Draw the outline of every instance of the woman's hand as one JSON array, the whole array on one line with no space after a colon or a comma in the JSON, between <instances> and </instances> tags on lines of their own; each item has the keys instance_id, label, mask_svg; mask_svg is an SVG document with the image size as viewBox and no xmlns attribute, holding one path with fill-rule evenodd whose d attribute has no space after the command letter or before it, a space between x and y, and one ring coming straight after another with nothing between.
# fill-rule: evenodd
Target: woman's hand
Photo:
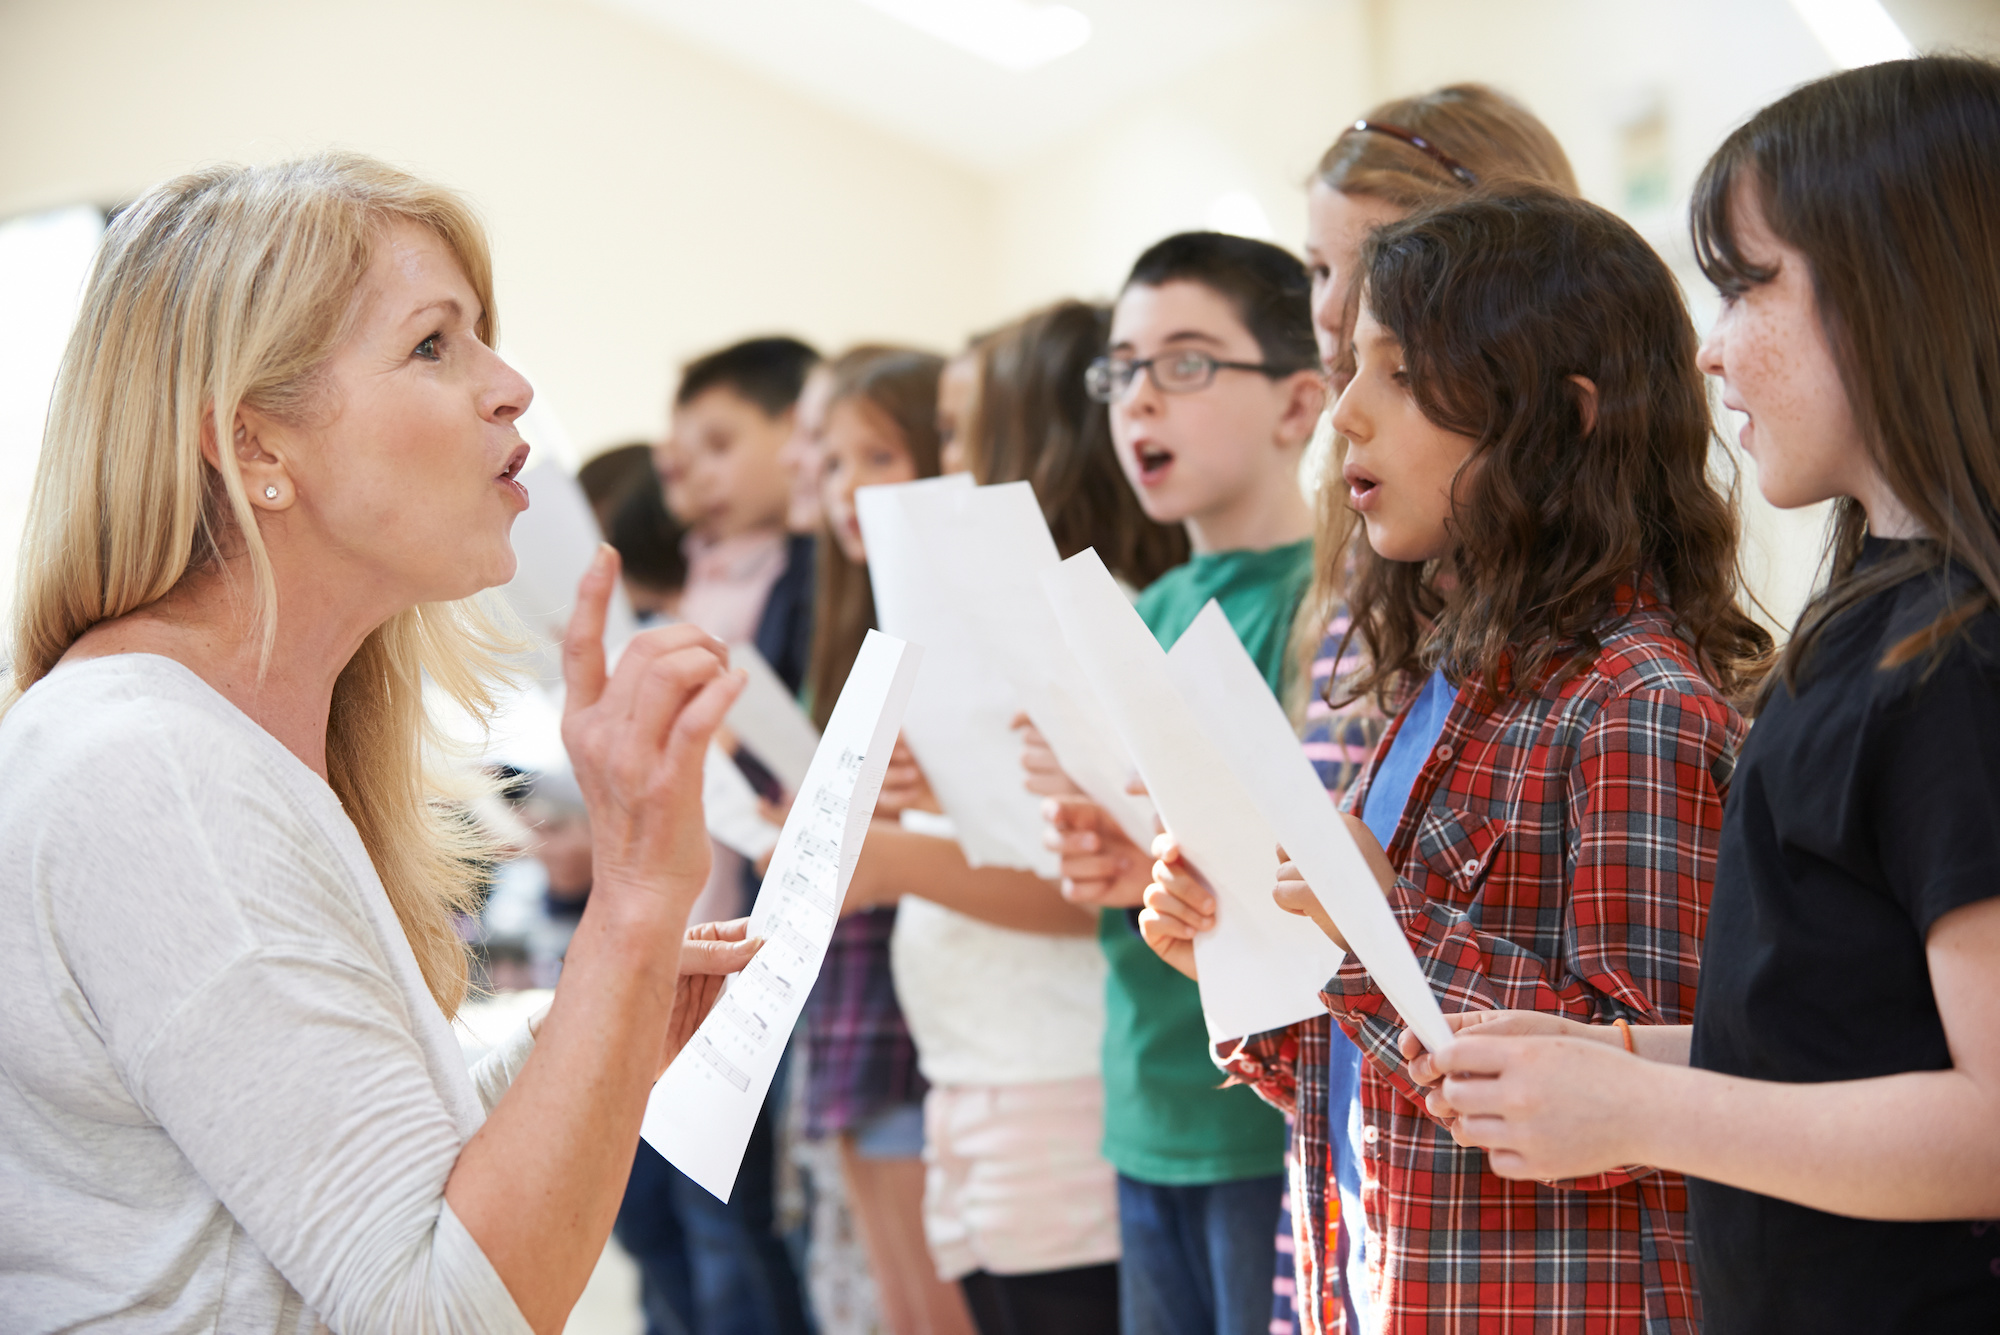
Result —
<instances>
[{"instance_id":1,"label":"woman's hand","mask_svg":"<svg viewBox=\"0 0 2000 1335\"><path fill-rule=\"evenodd\" d=\"M1049 796L1043 803L1044 845L1060 854L1061 893L1070 903L1089 908L1139 908L1150 880L1150 860L1106 811L1084 796Z\"/></svg>"},{"instance_id":2,"label":"woman's hand","mask_svg":"<svg viewBox=\"0 0 2000 1335\"><path fill-rule=\"evenodd\" d=\"M743 674L728 670L726 646L697 628L683 624L642 632L629 643L608 681L603 643L606 607L620 570L617 553L603 545L579 586L577 604L564 639L563 661L567 691L561 732L592 821L593 905L613 900L622 905L629 896L665 898L656 906L684 914L706 883L711 858L702 805L702 767L710 738L742 689Z\"/></svg>"},{"instance_id":3,"label":"woman's hand","mask_svg":"<svg viewBox=\"0 0 2000 1335\"><path fill-rule=\"evenodd\" d=\"M914 756L900 735L894 746L875 808L876 816L893 819L906 809L942 813L942 808Z\"/></svg>"},{"instance_id":4,"label":"woman's hand","mask_svg":"<svg viewBox=\"0 0 2000 1335\"><path fill-rule=\"evenodd\" d=\"M663 1074L711 1011L720 996L726 976L739 972L756 954L764 942L747 936L748 917L725 922L703 924L687 929L682 945L672 1013L659 1072Z\"/></svg>"},{"instance_id":5,"label":"woman's hand","mask_svg":"<svg viewBox=\"0 0 2000 1335\"><path fill-rule=\"evenodd\" d=\"M1162 833L1153 842L1152 880L1144 893L1144 906L1137 922L1143 939L1165 962L1191 979L1198 978L1193 944L1196 934L1215 927L1216 898L1205 880L1185 858L1172 836Z\"/></svg>"},{"instance_id":6,"label":"woman's hand","mask_svg":"<svg viewBox=\"0 0 2000 1335\"><path fill-rule=\"evenodd\" d=\"M1438 1066L1449 1072L1440 1088L1444 1104L1454 1112L1453 1135L1458 1144L1485 1148L1491 1169L1502 1177L1548 1181L1588 1176L1640 1162L1642 1153L1631 1134L1646 1072L1663 1069L1625 1052L1615 1036L1611 1046L1590 1036L1488 1037L1482 1024L1436 1055Z\"/></svg>"}]
</instances>

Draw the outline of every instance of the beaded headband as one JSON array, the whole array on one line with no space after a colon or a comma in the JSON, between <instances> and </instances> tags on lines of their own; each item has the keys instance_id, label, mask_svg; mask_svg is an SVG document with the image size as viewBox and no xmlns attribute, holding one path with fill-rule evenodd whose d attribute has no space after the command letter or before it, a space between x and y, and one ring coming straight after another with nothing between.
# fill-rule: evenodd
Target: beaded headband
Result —
<instances>
[{"instance_id":1,"label":"beaded headband","mask_svg":"<svg viewBox=\"0 0 2000 1335\"><path fill-rule=\"evenodd\" d=\"M1430 157L1460 182L1470 187L1478 186L1478 178L1470 169L1426 138L1400 126L1361 119L1353 123L1353 131L1382 134L1399 140L1417 149Z\"/></svg>"}]
</instances>

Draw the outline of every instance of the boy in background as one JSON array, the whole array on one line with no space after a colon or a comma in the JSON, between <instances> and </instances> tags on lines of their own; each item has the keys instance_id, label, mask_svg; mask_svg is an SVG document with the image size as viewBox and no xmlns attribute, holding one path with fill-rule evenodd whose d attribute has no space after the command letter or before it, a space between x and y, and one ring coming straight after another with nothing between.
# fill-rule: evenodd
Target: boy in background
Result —
<instances>
[{"instance_id":1,"label":"boy in background","mask_svg":"<svg viewBox=\"0 0 2000 1335\"><path fill-rule=\"evenodd\" d=\"M1143 591L1136 608L1162 644L1169 647L1213 597L1279 696L1290 628L1311 574L1313 516L1297 485L1301 458L1325 403L1325 390L1311 328L1308 273L1298 259L1267 243L1212 232L1169 237L1139 257L1116 305L1107 353L1089 369L1089 390L1107 404L1118 461L1151 519L1184 525L1194 554ZM1109 965L1104 1066L1106 1121L1104 1152L1118 1171L1121 1221L1121 1321L1126 1335L1247 1335L1267 1329L1286 1134L1281 1116L1243 1087L1218 1088L1195 984L1166 965L1147 947L1134 924L1152 861L1030 741L1031 787L1049 794L1050 839L1063 853L1064 889L1073 902L1101 907L1099 938Z\"/></svg>"},{"instance_id":2,"label":"boy in background","mask_svg":"<svg viewBox=\"0 0 2000 1335\"><path fill-rule=\"evenodd\" d=\"M789 337L760 337L701 356L683 366L667 437L655 452L668 510L686 527L687 574L677 614L730 644L755 642L781 673L806 659L811 600L789 599L770 636L759 635L775 591L812 578L810 538L799 544L786 528L791 486L779 454L794 433L798 396L819 355L808 345ZM776 1084L754 1128L731 1202L720 1202L642 1144L620 1216L619 1236L640 1263L649 1290L685 1285L683 1323L697 1335L803 1335L810 1329L796 1269L774 1226L775 1117L784 1100ZM754 881L742 857L716 844L710 881L690 916L690 925L744 914ZM656 1238L660 1248L643 1255L638 1249ZM670 1216L680 1228L663 1227Z\"/></svg>"}]
</instances>

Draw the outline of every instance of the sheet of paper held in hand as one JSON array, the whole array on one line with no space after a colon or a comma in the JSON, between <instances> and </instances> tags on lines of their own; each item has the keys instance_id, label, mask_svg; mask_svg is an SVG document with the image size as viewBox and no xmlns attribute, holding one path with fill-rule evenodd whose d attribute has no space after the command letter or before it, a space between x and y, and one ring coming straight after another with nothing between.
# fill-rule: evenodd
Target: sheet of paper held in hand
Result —
<instances>
[{"instance_id":1,"label":"sheet of paper held in hand","mask_svg":"<svg viewBox=\"0 0 2000 1335\"><path fill-rule=\"evenodd\" d=\"M969 619L987 657L1011 683L1030 718L1066 772L1143 849L1154 836L1154 806L1148 798L1125 790L1134 770L1123 744L1098 709L1094 692L1063 639L1042 587L1042 576L1062 563L1032 485L1024 481L963 491L956 513L923 536L976 616Z\"/></svg>"},{"instance_id":2,"label":"sheet of paper held in hand","mask_svg":"<svg viewBox=\"0 0 2000 1335\"><path fill-rule=\"evenodd\" d=\"M773 851L781 831L764 816L758 793L732 758L712 742L704 758L703 801L706 830L715 841L754 862Z\"/></svg>"},{"instance_id":3,"label":"sheet of paper held in hand","mask_svg":"<svg viewBox=\"0 0 2000 1335\"><path fill-rule=\"evenodd\" d=\"M1373 873L1295 737L1289 722L1219 606L1210 600L1168 655L1169 671L1207 738L1224 758L1376 984L1429 1050L1438 1051L1452 1036L1432 990Z\"/></svg>"},{"instance_id":4,"label":"sheet of paper held in hand","mask_svg":"<svg viewBox=\"0 0 2000 1335\"><path fill-rule=\"evenodd\" d=\"M782 680L753 646L741 643L730 647L730 665L746 672L746 687L725 718L725 725L743 746L792 794L801 791L811 761L819 744L819 733Z\"/></svg>"},{"instance_id":5,"label":"sheet of paper held in hand","mask_svg":"<svg viewBox=\"0 0 2000 1335\"><path fill-rule=\"evenodd\" d=\"M786 820L751 919L750 933L766 943L743 973L730 980L718 1003L652 1090L641 1129L644 1139L689 1177L726 1202L731 1193L754 1123L807 995L815 983L855 867L922 656L922 649L871 630L866 638Z\"/></svg>"},{"instance_id":6,"label":"sheet of paper held in hand","mask_svg":"<svg viewBox=\"0 0 2000 1335\"><path fill-rule=\"evenodd\" d=\"M1125 743L1167 828L1213 887L1217 900L1216 927L1197 936L1194 945L1204 1015L1212 1042L1239 1038L1326 1013L1318 994L1344 956L1322 932L1277 907L1274 900L1277 836L1198 723L1171 677L1165 653L1092 550L1085 550L1045 576L1044 587L1064 635L1096 692L1100 706ZM1260 676L1257 690L1270 695Z\"/></svg>"},{"instance_id":7,"label":"sheet of paper held in hand","mask_svg":"<svg viewBox=\"0 0 2000 1335\"><path fill-rule=\"evenodd\" d=\"M878 626L886 633L925 645L927 670L912 696L902 733L945 813L952 818L968 865L1022 868L1050 878L1058 873L1058 857L1044 846L1040 799L1024 789L1020 739L1010 725L1024 703L989 658L969 623L985 611L956 584L937 544L953 529L960 503L975 490L968 475L957 474L914 482L861 488L854 499L865 544Z\"/></svg>"}]
</instances>

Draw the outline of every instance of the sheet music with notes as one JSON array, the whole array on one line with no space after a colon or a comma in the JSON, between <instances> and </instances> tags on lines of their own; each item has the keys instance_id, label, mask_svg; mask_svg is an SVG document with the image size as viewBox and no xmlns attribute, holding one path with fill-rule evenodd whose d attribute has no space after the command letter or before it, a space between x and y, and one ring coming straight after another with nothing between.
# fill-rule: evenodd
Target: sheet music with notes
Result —
<instances>
[{"instance_id":1,"label":"sheet music with notes","mask_svg":"<svg viewBox=\"0 0 2000 1335\"><path fill-rule=\"evenodd\" d=\"M802 1007L819 974L875 805L922 654L920 647L869 631L783 827L751 919L750 933L766 943L749 965L729 982L719 1002L652 1090L642 1128L643 1138L686 1175L726 1202L733 1187L755 1120Z\"/></svg>"}]
</instances>

